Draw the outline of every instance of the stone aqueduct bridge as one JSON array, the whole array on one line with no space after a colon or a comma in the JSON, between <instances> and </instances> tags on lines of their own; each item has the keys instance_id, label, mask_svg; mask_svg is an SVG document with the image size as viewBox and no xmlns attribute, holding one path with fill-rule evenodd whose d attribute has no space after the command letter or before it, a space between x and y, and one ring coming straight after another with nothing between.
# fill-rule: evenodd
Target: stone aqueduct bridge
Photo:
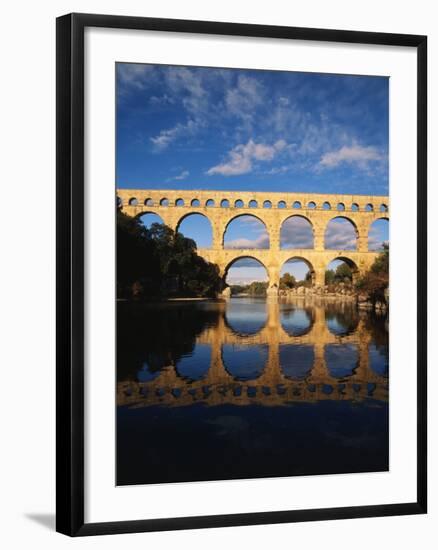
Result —
<instances>
[{"instance_id":1,"label":"stone aqueduct bridge","mask_svg":"<svg viewBox=\"0 0 438 550\"><path fill-rule=\"evenodd\" d=\"M371 397L383 401L388 400L388 379L374 372L370 365L369 352L371 337L361 318L354 332L343 335L333 334L327 327L324 308L314 308L309 304L313 319L309 329L299 336L291 335L282 327L278 300L267 300L267 319L263 328L255 334L243 335L234 332L226 321L225 304L217 326L205 329L197 338L197 344L209 344L211 351L210 366L205 377L199 380L189 380L179 375L178 366L170 363L163 368L158 377L148 382L140 382L133 380L117 382L117 402L118 406L142 407L154 405L180 406L200 402L207 405L230 404L244 405L255 404L270 406L292 401L316 402L322 400L362 400ZM222 355L222 345L245 346L259 345L268 347L267 360L261 376L241 383L228 371ZM309 372L304 380L291 379L284 374L280 358L281 348L286 345L309 346L313 347L313 363L309 365ZM326 361L325 347L332 344L357 346L358 362L351 376L339 379L333 376ZM297 298L301 307L306 307L306 300Z\"/></svg>"},{"instance_id":2,"label":"stone aqueduct bridge","mask_svg":"<svg viewBox=\"0 0 438 550\"><path fill-rule=\"evenodd\" d=\"M158 214L166 224L176 231L183 220L193 213L203 214L212 224L212 247L208 249L198 248L198 252L205 260L218 264L221 275L225 277L230 266L239 258L250 257L260 261L267 270L271 291L275 293L279 285L281 267L288 259L297 258L304 260L309 267L314 285L322 286L325 282L325 272L330 262L335 259L343 259L352 269L354 276L362 274L369 269L377 254L368 250L368 234L371 224L378 219L389 219L389 197L383 196L348 195L263 192L236 192L226 191L117 189L118 206L126 215L135 216L150 213ZM253 215L264 224L268 232L270 245L268 249L246 249L224 248L224 235L230 222L242 215ZM313 227L314 245L313 249L280 249L280 233L283 222L292 216L299 216L308 220ZM325 234L329 221L340 217L350 220L356 230L357 242L356 250L325 250Z\"/></svg>"}]
</instances>

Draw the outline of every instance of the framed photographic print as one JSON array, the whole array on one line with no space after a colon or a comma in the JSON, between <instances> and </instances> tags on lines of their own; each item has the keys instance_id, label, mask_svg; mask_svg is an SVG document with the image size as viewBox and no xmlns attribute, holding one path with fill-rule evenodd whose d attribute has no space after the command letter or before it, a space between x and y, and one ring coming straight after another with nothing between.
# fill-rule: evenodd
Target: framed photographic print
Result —
<instances>
[{"instance_id":1,"label":"framed photographic print","mask_svg":"<svg viewBox=\"0 0 438 550\"><path fill-rule=\"evenodd\" d=\"M426 37L420 36L99 15L71 14L57 19L57 531L72 536L426 513Z\"/></svg>"}]
</instances>

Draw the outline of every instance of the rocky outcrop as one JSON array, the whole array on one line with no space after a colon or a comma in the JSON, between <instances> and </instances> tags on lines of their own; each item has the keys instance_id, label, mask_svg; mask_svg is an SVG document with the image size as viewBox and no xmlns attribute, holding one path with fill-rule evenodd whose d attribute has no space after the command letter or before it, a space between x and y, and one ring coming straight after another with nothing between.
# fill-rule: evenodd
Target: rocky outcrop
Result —
<instances>
[{"instance_id":1,"label":"rocky outcrop","mask_svg":"<svg viewBox=\"0 0 438 550\"><path fill-rule=\"evenodd\" d=\"M357 291L353 286L346 283L340 283L336 285L315 286L311 287L300 286L288 289L282 289L278 292L280 297L310 297L312 296L330 299L353 301L357 303L358 308L365 310L373 310L380 312L384 312L388 310L389 306L389 293L387 288L384 294L384 299L379 301L373 301L371 297L365 292Z\"/></svg>"}]
</instances>

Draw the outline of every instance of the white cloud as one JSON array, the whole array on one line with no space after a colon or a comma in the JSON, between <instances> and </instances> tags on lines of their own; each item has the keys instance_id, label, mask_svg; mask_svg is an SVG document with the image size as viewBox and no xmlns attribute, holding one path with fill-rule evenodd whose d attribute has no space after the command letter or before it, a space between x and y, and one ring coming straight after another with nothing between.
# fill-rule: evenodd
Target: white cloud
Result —
<instances>
[{"instance_id":1,"label":"white cloud","mask_svg":"<svg viewBox=\"0 0 438 550\"><path fill-rule=\"evenodd\" d=\"M185 124L179 123L171 129L161 130L158 135L150 138L156 150L160 151L165 149L169 146L171 142L181 137L195 133L199 127L200 123L191 119Z\"/></svg>"},{"instance_id":2,"label":"white cloud","mask_svg":"<svg viewBox=\"0 0 438 550\"><path fill-rule=\"evenodd\" d=\"M357 241L355 229L351 223L343 219L336 219L329 223L325 235L325 247L329 249L348 250L353 250L357 249Z\"/></svg>"},{"instance_id":3,"label":"white cloud","mask_svg":"<svg viewBox=\"0 0 438 550\"><path fill-rule=\"evenodd\" d=\"M219 174L225 176L239 175L251 172L253 168L253 161L270 161L288 145L283 139L279 140L272 145L256 143L251 139L245 144L240 144L233 148L228 154L228 161L210 168L206 173L209 175Z\"/></svg>"},{"instance_id":4,"label":"white cloud","mask_svg":"<svg viewBox=\"0 0 438 550\"><path fill-rule=\"evenodd\" d=\"M382 160L383 156L377 149L376 147L370 146L365 147L355 144L351 146L343 146L338 150L325 153L320 160L320 166L330 168L334 168L342 163L355 164L360 168L367 169L370 162Z\"/></svg>"},{"instance_id":5,"label":"white cloud","mask_svg":"<svg viewBox=\"0 0 438 550\"><path fill-rule=\"evenodd\" d=\"M269 249L269 237L266 231L265 233L254 239L244 238L240 238L229 241L223 244L225 249Z\"/></svg>"},{"instance_id":6,"label":"white cloud","mask_svg":"<svg viewBox=\"0 0 438 550\"><path fill-rule=\"evenodd\" d=\"M156 77L156 71L153 65L129 63L122 63L117 65L117 72L118 82L120 85L118 92L124 94L129 89L143 90L147 88L147 85L154 81Z\"/></svg>"},{"instance_id":7,"label":"white cloud","mask_svg":"<svg viewBox=\"0 0 438 550\"><path fill-rule=\"evenodd\" d=\"M183 170L181 173L176 176L175 175L172 179L171 177L170 180L183 180L187 178L189 176L190 172L187 170Z\"/></svg>"},{"instance_id":8,"label":"white cloud","mask_svg":"<svg viewBox=\"0 0 438 550\"><path fill-rule=\"evenodd\" d=\"M313 248L314 242L312 226L308 220L299 216L292 216L283 223L281 230L280 238L281 248Z\"/></svg>"},{"instance_id":9,"label":"white cloud","mask_svg":"<svg viewBox=\"0 0 438 550\"><path fill-rule=\"evenodd\" d=\"M234 88L228 89L225 95L225 103L230 113L240 116L244 115L249 112L249 113L263 102L263 89L261 83L254 78L243 75L239 75L236 86Z\"/></svg>"}]
</instances>

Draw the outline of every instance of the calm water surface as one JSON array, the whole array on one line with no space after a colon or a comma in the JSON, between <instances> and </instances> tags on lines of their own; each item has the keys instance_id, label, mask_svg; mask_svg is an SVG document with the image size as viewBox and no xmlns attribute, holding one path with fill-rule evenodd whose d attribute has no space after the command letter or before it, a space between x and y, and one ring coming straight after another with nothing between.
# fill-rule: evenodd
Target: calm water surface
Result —
<instances>
[{"instance_id":1,"label":"calm water surface","mask_svg":"<svg viewBox=\"0 0 438 550\"><path fill-rule=\"evenodd\" d=\"M232 297L228 302L174 302L151 304L118 302L117 379L117 481L118 485L170 482L377 471L388 470L388 325L385 316L359 312L349 302L283 301Z\"/></svg>"}]
</instances>

